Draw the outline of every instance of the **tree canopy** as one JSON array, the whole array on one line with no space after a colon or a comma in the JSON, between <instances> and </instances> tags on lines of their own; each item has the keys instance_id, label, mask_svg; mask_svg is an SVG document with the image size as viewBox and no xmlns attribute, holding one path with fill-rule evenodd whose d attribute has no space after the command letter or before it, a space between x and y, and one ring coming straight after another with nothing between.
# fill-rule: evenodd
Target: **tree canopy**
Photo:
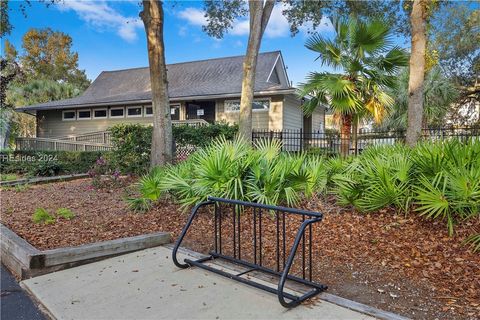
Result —
<instances>
[{"instance_id":1,"label":"tree canopy","mask_svg":"<svg viewBox=\"0 0 480 320\"><path fill-rule=\"evenodd\" d=\"M75 85L83 90L87 88L90 82L88 80L84 71L78 69L78 53L72 51L72 38L68 35L62 32L54 31L49 28L44 29L30 29L23 37L22 45L24 52L20 59L21 64L24 72L28 78L43 78L55 81L67 82Z\"/></svg>"}]
</instances>

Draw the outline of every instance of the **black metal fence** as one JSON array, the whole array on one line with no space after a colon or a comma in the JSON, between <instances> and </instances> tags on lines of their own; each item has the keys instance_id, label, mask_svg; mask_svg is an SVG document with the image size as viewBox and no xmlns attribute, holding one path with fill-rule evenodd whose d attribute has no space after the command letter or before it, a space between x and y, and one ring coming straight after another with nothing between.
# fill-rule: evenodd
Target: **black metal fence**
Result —
<instances>
[{"instance_id":1,"label":"black metal fence","mask_svg":"<svg viewBox=\"0 0 480 320\"><path fill-rule=\"evenodd\" d=\"M275 139L281 141L283 151L308 151L314 153L330 155L341 153L342 146L347 149L349 154L357 154L369 146L392 145L396 143L405 141L406 132L404 130L388 131L366 130L361 130L356 136L352 134L350 138L343 138L338 132L306 131L300 129L296 130L285 130L279 131L257 130L252 133L252 140L255 141L261 139ZM465 140L469 138L480 139L480 127L457 127L453 128L431 128L422 130L422 139L431 141L455 139Z\"/></svg>"}]
</instances>

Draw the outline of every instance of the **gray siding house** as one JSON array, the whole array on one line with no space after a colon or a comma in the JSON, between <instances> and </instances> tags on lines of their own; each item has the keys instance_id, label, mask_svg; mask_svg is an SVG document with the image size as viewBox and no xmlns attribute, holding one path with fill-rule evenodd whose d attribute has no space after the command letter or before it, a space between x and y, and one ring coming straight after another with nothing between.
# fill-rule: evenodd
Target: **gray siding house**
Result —
<instances>
[{"instance_id":1,"label":"gray siding house","mask_svg":"<svg viewBox=\"0 0 480 320\"><path fill-rule=\"evenodd\" d=\"M37 119L37 137L42 138L61 137L103 131L118 123L139 123L147 125L152 123L151 91L149 71L148 67L102 72L82 95L74 98L18 108L17 110L35 115ZM239 102L241 90L243 56L221 58L172 64L167 65L172 121L179 123L202 119L210 123L223 121L231 123L237 122L239 117ZM301 107L302 100L295 95L295 89L290 84L281 52L277 51L259 54L255 84L253 110L253 128L259 130L273 130L303 129L310 131L324 131L324 108L319 108L311 117L304 117Z\"/></svg>"}]
</instances>

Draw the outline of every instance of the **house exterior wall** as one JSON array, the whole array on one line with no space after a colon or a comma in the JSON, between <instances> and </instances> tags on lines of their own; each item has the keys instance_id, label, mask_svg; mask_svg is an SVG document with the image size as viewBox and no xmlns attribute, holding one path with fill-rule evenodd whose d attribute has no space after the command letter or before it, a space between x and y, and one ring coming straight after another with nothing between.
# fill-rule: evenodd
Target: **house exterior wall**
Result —
<instances>
[{"instance_id":1,"label":"house exterior wall","mask_svg":"<svg viewBox=\"0 0 480 320\"><path fill-rule=\"evenodd\" d=\"M283 108L283 96L273 96L269 97L270 101L270 107L268 111L258 111L254 110L252 113L252 128L255 130L282 130ZM239 100L237 99L217 99L216 102L216 121L224 121L231 124L238 123L239 119L239 112L226 112L224 108L224 104L226 100Z\"/></svg>"},{"instance_id":2,"label":"house exterior wall","mask_svg":"<svg viewBox=\"0 0 480 320\"><path fill-rule=\"evenodd\" d=\"M96 119L78 120L66 121L62 120L62 110L50 110L40 111L37 111L37 137L47 138L52 137L57 137L87 133L107 130L111 126L122 123L137 123L147 125L152 123L152 117L145 117L145 116L133 118L110 118ZM105 107L99 107L95 109L101 109ZM88 108L80 108L82 110ZM96 108L90 108L93 110Z\"/></svg>"},{"instance_id":3,"label":"house exterior wall","mask_svg":"<svg viewBox=\"0 0 480 320\"><path fill-rule=\"evenodd\" d=\"M325 110L324 106L319 106L312 114L312 131L315 132L324 132L325 118Z\"/></svg>"},{"instance_id":4,"label":"house exterior wall","mask_svg":"<svg viewBox=\"0 0 480 320\"><path fill-rule=\"evenodd\" d=\"M143 113L142 117L127 117L125 108L125 116L122 118L113 118L93 119L79 120L79 119L68 121L62 120L62 110L51 110L37 111L37 137L58 137L106 130L111 126L122 123L137 123L147 125L152 124L152 116L145 116L145 107L150 105L142 105L143 109ZM268 98L270 101L270 107L268 111L252 111L252 124L254 130L270 130L275 131L289 129L299 129L303 127L303 116L300 106L300 101L293 95L278 95L269 97L260 97L263 99ZM224 107L224 102L231 99L215 99L216 121L224 121L228 123L238 123L239 117L239 112L225 112ZM180 104L179 116L181 121L186 119L186 102L171 102L176 105ZM312 116L320 127L322 124L323 114L319 112L318 116ZM102 106L103 107L81 108L77 110L91 109L93 114L93 110L106 108L109 115L109 108ZM64 109L67 110L75 110L73 109Z\"/></svg>"},{"instance_id":5,"label":"house exterior wall","mask_svg":"<svg viewBox=\"0 0 480 320\"><path fill-rule=\"evenodd\" d=\"M293 95L286 95L284 99L283 126L283 130L297 130L303 128L303 113L301 108L301 104L300 100Z\"/></svg>"}]
</instances>

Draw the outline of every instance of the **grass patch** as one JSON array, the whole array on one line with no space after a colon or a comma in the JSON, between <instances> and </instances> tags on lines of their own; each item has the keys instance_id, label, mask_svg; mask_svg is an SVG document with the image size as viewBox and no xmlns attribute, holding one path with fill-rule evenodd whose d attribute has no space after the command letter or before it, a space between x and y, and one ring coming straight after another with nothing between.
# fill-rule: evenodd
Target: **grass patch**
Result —
<instances>
[{"instance_id":1,"label":"grass patch","mask_svg":"<svg viewBox=\"0 0 480 320\"><path fill-rule=\"evenodd\" d=\"M59 208L56 212L57 216L58 216L67 220L70 220L74 218L75 216L75 214L70 209L66 208Z\"/></svg>"},{"instance_id":2,"label":"grass patch","mask_svg":"<svg viewBox=\"0 0 480 320\"><path fill-rule=\"evenodd\" d=\"M42 224L40 223L47 224L51 224L55 223L55 218L50 214L49 214L47 210L43 208L37 208L32 216L32 221L37 224Z\"/></svg>"}]
</instances>

